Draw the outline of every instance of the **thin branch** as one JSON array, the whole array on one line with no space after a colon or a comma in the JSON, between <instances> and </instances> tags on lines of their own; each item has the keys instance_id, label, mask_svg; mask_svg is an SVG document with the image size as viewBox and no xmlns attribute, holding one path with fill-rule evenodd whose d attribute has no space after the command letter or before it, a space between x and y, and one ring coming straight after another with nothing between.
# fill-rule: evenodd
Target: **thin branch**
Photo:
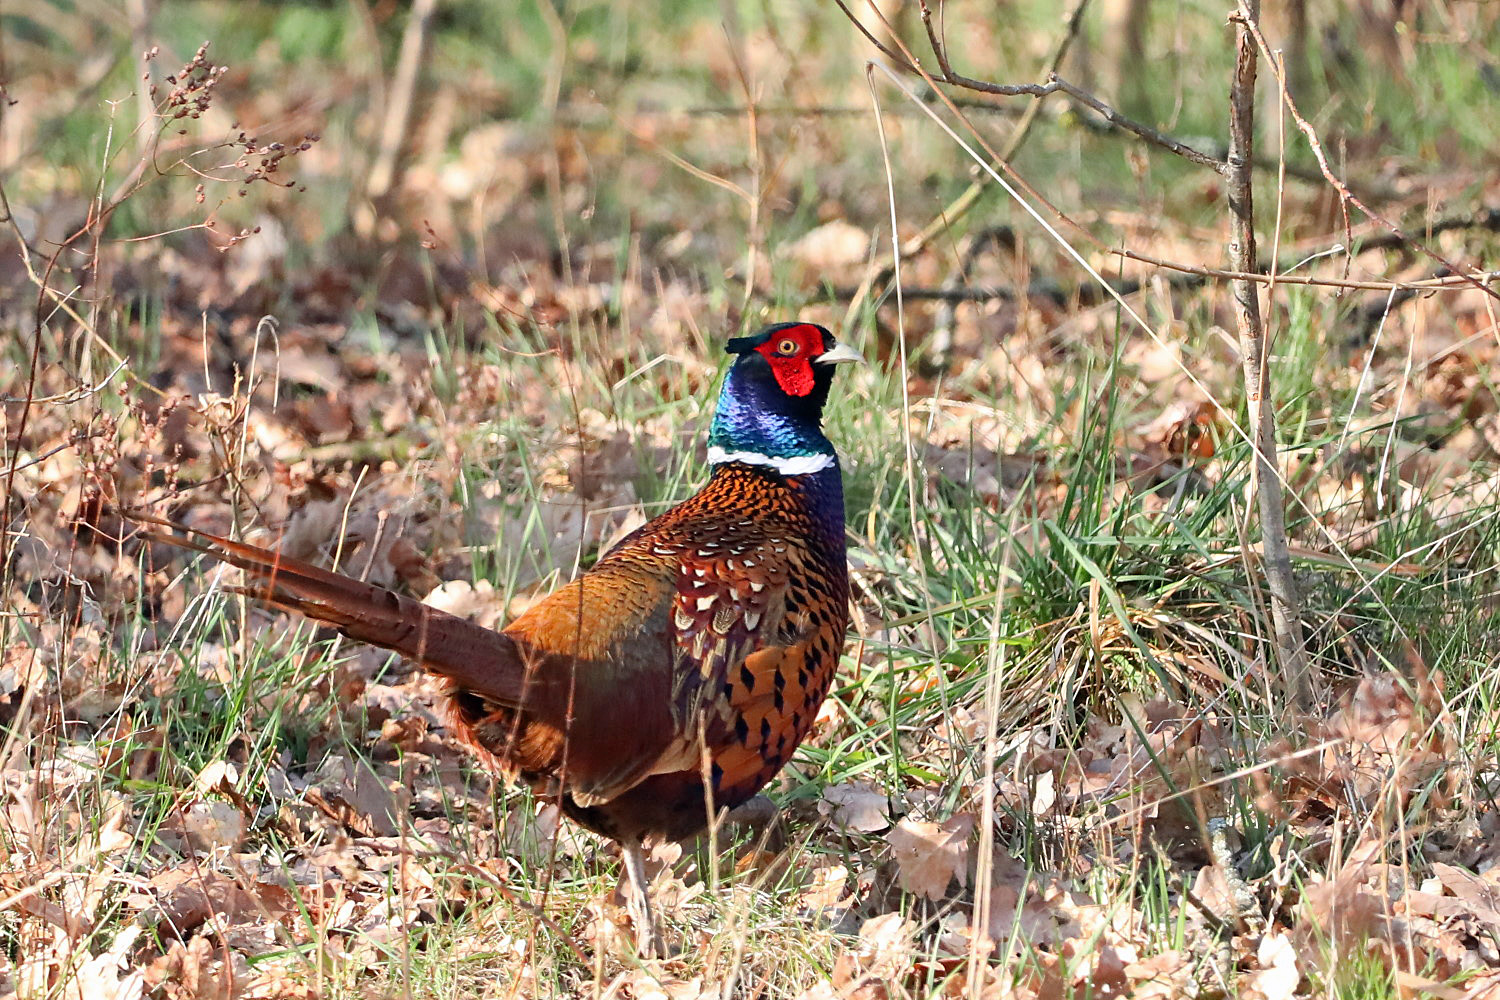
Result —
<instances>
[{"instance_id":1,"label":"thin branch","mask_svg":"<svg viewBox=\"0 0 1500 1000\"><path fill-rule=\"evenodd\" d=\"M1414 289L1419 290L1441 290L1458 286L1468 287L1476 283L1487 284L1500 281L1500 270L1466 272L1460 275L1447 275L1415 281L1355 280L1278 274L1273 277L1259 271L1217 268L1186 264L1121 248L1111 248L1109 252L1124 258L1161 268L1225 280L1241 280L1273 285L1295 284L1310 286L1381 291Z\"/></svg>"},{"instance_id":2,"label":"thin branch","mask_svg":"<svg viewBox=\"0 0 1500 1000\"><path fill-rule=\"evenodd\" d=\"M1273 278L1252 268L1214 268L1171 261L1123 248L1107 246L1086 228L1061 211L1017 174L1009 162L980 140L986 151L1004 172L1010 175L1023 190L1101 251L1153 266L1218 279L1290 284L1383 291L1414 288L1444 288L1454 285L1483 285L1495 281L1500 272L1478 271L1462 274L1455 273L1420 282L1361 281L1281 275ZM940 80L926 71L897 35L892 34L892 40L902 51L897 52L874 36L849 10L843 0L834 1L863 35L900 68L920 76L940 99L961 121L968 121L949 96L937 86ZM929 230L941 222L940 218L935 219ZM875 14L885 20L876 7ZM1254 164L1253 155L1246 163ZM856 303L862 296L856 292ZM865 285L874 284L873 277ZM1395 227L1386 227L1400 233Z\"/></svg>"},{"instance_id":3,"label":"thin branch","mask_svg":"<svg viewBox=\"0 0 1500 1000\"><path fill-rule=\"evenodd\" d=\"M84 383L66 392L44 397L13 397L0 395L0 403L8 404L35 405L57 403L74 404L102 390L128 365L122 358L110 373L96 383Z\"/></svg>"},{"instance_id":4,"label":"thin branch","mask_svg":"<svg viewBox=\"0 0 1500 1000\"><path fill-rule=\"evenodd\" d=\"M753 112L762 118L807 117L869 117L869 108L855 105L832 105L787 103L752 107L742 104L695 105L680 108L638 107L630 111L631 117L742 117ZM963 108L1000 117L1019 117L1023 113L1011 106L980 100L970 99L957 102ZM577 115L576 123L586 124L591 120L602 120L602 114L586 114L593 106L568 105L562 111ZM913 117L921 114L920 110L901 107L886 108L885 113L899 117Z\"/></svg>"},{"instance_id":5,"label":"thin branch","mask_svg":"<svg viewBox=\"0 0 1500 1000\"><path fill-rule=\"evenodd\" d=\"M1004 170L1016 177L1008 163L1041 107L1041 98L1059 92L1096 113L1103 122L1085 116L1082 120L1091 128L1119 130L1222 174L1227 170L1225 161L1124 116L1089 93L1058 76L1057 67L1078 30L1086 0L1078 0L1064 18L1065 28L1051 56L1045 84L1005 85L968 78L954 71L928 5L922 4L923 21L942 76L929 75L902 42L892 34L900 53L879 39L850 11L844 0L834 0L846 16L879 51L900 68L924 78L930 84L944 82L980 93L1037 97L999 159ZM1225 269L1182 264L1119 248L1106 247L1026 185L1026 189L1101 248L1124 258L1205 278L1272 283L1272 279L1257 269ZM1461 275L1452 267L1436 281L1414 285L1406 282L1358 281L1298 276L1277 276L1277 282L1316 286L1384 291L1420 287L1440 288L1455 284L1484 284L1494 279L1493 273L1483 272ZM917 254L976 204L985 184L977 180L902 249L905 256ZM939 290L918 290L913 297L952 302L1012 297L1014 290L944 288ZM833 289L833 298L849 299L851 313L864 302L871 288L887 285L892 277L888 265L868 277L857 290ZM1280 162L1252 160L1251 164L1262 169L1278 169L1304 180L1325 180L1324 171L1284 167ZM1407 238L1396 227L1386 226L1396 234L1398 243ZM1348 184L1340 186L1341 193L1350 193Z\"/></svg>"},{"instance_id":6,"label":"thin branch","mask_svg":"<svg viewBox=\"0 0 1500 1000\"><path fill-rule=\"evenodd\" d=\"M677 108L649 106L637 106L613 116L596 103L574 103L560 106L557 121L580 130L615 127L623 114L630 120L646 120L686 118L745 117L751 109L743 104L695 105ZM1044 117L1061 126L1062 110L1052 110L1041 100L1030 102L1023 111L1012 105L970 98L954 98L954 105L966 111L1002 118L1018 118L1018 132L1029 115L1033 120ZM754 111L760 118L840 118L869 116L869 110L861 106L787 103L758 106ZM1096 136L1117 136L1122 130L1094 115L1074 115L1063 127L1080 129ZM1394 188L1375 181L1345 181L1353 191L1365 198L1391 200L1399 195ZM1289 164L1285 165L1286 177L1323 186L1327 180L1315 164ZM884 109L892 117L915 117L923 114L919 109L897 105ZM1277 171L1281 169L1280 161L1271 157L1256 157L1256 170ZM1042 74L1050 80L1056 70L1056 64L1050 57ZM1222 161L1223 150L1213 146L1207 153L1217 163ZM1064 31L1075 31L1072 12L1062 18L1068 24ZM1075 0L1076 10L1087 7L1089 0ZM1060 36L1060 41L1071 43L1076 34ZM1066 93L1061 86L1053 92Z\"/></svg>"},{"instance_id":7,"label":"thin branch","mask_svg":"<svg viewBox=\"0 0 1500 1000\"><path fill-rule=\"evenodd\" d=\"M901 69L927 79L933 79L982 94L995 94L1006 97L1045 97L1049 94L1064 93L1093 111L1113 126L1218 172L1224 172L1224 162L1152 127L1127 117L1078 85L1061 78L1054 67L1043 84L1000 84L957 73L948 61L948 52L932 21L932 9L922 0L922 22L927 28L927 39L932 44L942 75L935 78L922 70L914 58L896 51L876 37L841 0L833 0L866 39Z\"/></svg>"},{"instance_id":8,"label":"thin branch","mask_svg":"<svg viewBox=\"0 0 1500 1000\"><path fill-rule=\"evenodd\" d=\"M79 431L61 443L9 470L9 472L18 472L40 464L52 456L60 452L76 446L83 440L93 435Z\"/></svg>"},{"instance_id":9,"label":"thin branch","mask_svg":"<svg viewBox=\"0 0 1500 1000\"><path fill-rule=\"evenodd\" d=\"M1201 151L1159 131L1129 119L1082 89L1054 75L1048 83L1096 112L1108 123L1118 129L1129 132L1144 140L1200 165L1221 173L1225 173L1225 162L1212 155Z\"/></svg>"},{"instance_id":10,"label":"thin branch","mask_svg":"<svg viewBox=\"0 0 1500 1000\"><path fill-rule=\"evenodd\" d=\"M402 158L410 132L417 89L430 47L431 26L437 7L437 0L416 0L411 9L403 36L389 102L382 110L383 124L375 160L370 169L365 188L365 196L376 201L388 194L396 185L399 178Z\"/></svg>"},{"instance_id":11,"label":"thin branch","mask_svg":"<svg viewBox=\"0 0 1500 1000\"><path fill-rule=\"evenodd\" d=\"M977 204L987 184L984 178L977 178L915 236L901 245L900 256L909 258L920 254L939 235L948 231ZM1063 16L1063 29L1056 41L1045 66L1045 73L1054 74L1080 31L1083 14L1090 0L1074 0L1073 7ZM1015 157L1027 140L1044 104L1043 100L1039 99L1029 105L1001 151L1001 159L1008 162ZM886 289L896 272L888 263L878 271L867 276L856 293L850 297L848 315L852 316L864 301L873 287L880 286ZM961 106L971 106L973 102L954 102Z\"/></svg>"},{"instance_id":12,"label":"thin branch","mask_svg":"<svg viewBox=\"0 0 1500 1000\"><path fill-rule=\"evenodd\" d=\"M933 23L932 12L927 0L921 0L921 14L931 47L938 62L943 82L977 92L1005 96L1030 96L1039 98L1059 91L1092 110L1113 127L1133 134L1144 140L1191 161L1220 173L1224 172L1224 162L1159 131L1127 117L1084 90L1058 76L1054 68L1045 84L998 84L963 76L952 69L945 47Z\"/></svg>"},{"instance_id":13,"label":"thin branch","mask_svg":"<svg viewBox=\"0 0 1500 1000\"><path fill-rule=\"evenodd\" d=\"M1117 250L1119 256L1177 273L1168 282L1173 289L1184 290L1200 287L1210 280L1246 281L1267 285L1291 285L1394 293L1397 304L1419 295L1468 289L1474 280L1500 284L1500 271L1474 272L1461 276L1438 273L1429 278L1409 281L1350 280L1278 273L1272 278L1263 263L1258 271L1246 272L1188 264ZM1009 286L975 286L945 287L903 286L903 296L912 300L955 302L979 302L1014 299L1019 296L1016 288ZM1106 297L1097 282L1066 288L1053 281L1039 280L1029 284L1024 294L1050 298L1060 303L1076 301L1084 305L1096 304ZM845 301L861 298L868 293L868 285L856 286L826 286L826 298ZM1135 294L1144 286L1143 279L1125 279L1108 283L1111 288L1123 295Z\"/></svg>"},{"instance_id":14,"label":"thin branch","mask_svg":"<svg viewBox=\"0 0 1500 1000\"><path fill-rule=\"evenodd\" d=\"M1454 275L1463 277L1466 269L1449 260L1407 234L1400 228L1377 213L1355 194L1332 169L1315 130L1302 115L1288 90L1284 75L1277 62L1272 56L1272 50L1260 30L1257 19L1258 0L1239 0L1238 11L1232 18L1253 40L1271 64L1279 85L1281 99L1299 129L1304 135L1325 179L1338 193L1343 205L1351 205L1381 225L1402 242L1441 265ZM1500 293L1475 278L1469 283L1495 299L1500 299Z\"/></svg>"},{"instance_id":15,"label":"thin branch","mask_svg":"<svg viewBox=\"0 0 1500 1000\"><path fill-rule=\"evenodd\" d=\"M904 56L892 50L872 34L860 20L856 17L843 0L833 0L848 19L872 45L901 69L916 75L923 75L920 69ZM879 12L877 7L876 11L884 21L884 15Z\"/></svg>"},{"instance_id":16,"label":"thin branch","mask_svg":"<svg viewBox=\"0 0 1500 1000\"><path fill-rule=\"evenodd\" d=\"M1444 232L1468 230L1482 230L1500 233L1500 208L1486 208L1474 213L1446 217L1429 222L1423 227L1425 236L1429 239ZM1390 231L1358 240L1356 252L1364 252L1381 249L1403 248L1410 245L1409 237L1397 231Z\"/></svg>"},{"instance_id":17,"label":"thin branch","mask_svg":"<svg viewBox=\"0 0 1500 1000\"><path fill-rule=\"evenodd\" d=\"M1026 96L1041 97L1057 91L1057 87L1050 84L1001 84L967 77L954 71L947 56L946 48L934 25L931 8L926 0L921 0L920 11L930 45L937 60L943 82L981 93L1003 96Z\"/></svg>"},{"instance_id":18,"label":"thin branch","mask_svg":"<svg viewBox=\"0 0 1500 1000\"><path fill-rule=\"evenodd\" d=\"M1291 704L1304 707L1309 703L1311 680L1299 614L1301 607L1289 555L1281 480L1276 466L1277 438L1267 365L1268 349L1256 282L1236 278L1231 284L1243 366L1249 423L1255 446L1252 479L1261 517L1263 570L1270 595L1272 624L1277 658ZM1258 56L1252 37L1260 0L1249 0L1240 7L1245 16L1239 27L1235 70L1230 92L1230 137L1225 171L1231 227L1229 254L1232 264L1241 271L1254 271L1257 266L1252 180L1254 101Z\"/></svg>"},{"instance_id":19,"label":"thin branch","mask_svg":"<svg viewBox=\"0 0 1500 1000\"><path fill-rule=\"evenodd\" d=\"M944 289L959 289L968 283L973 266L986 248L993 245L1014 252L1016 248L1016 236L1009 227L993 227L971 237L958 266L944 283ZM943 299L934 321L926 364L935 369L945 368L954 337L957 300ZM1075 0L1073 6L1063 17L1064 29L1055 43L1048 59L1046 73L1055 74L1080 29L1088 0ZM1008 138L1000 153L1002 160L1012 160L1028 138L1044 106L1044 100L1039 98L1029 103L1023 116ZM934 237L938 231L946 231L978 201L986 185L982 178L976 178L965 192L944 215L928 226ZM918 238L933 239L925 230Z\"/></svg>"}]
</instances>

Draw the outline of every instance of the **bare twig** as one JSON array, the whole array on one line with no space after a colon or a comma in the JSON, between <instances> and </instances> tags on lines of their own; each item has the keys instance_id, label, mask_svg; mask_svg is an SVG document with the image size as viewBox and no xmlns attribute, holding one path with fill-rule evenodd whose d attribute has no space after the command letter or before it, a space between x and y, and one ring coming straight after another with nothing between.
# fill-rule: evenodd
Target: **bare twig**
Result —
<instances>
[{"instance_id":1,"label":"bare twig","mask_svg":"<svg viewBox=\"0 0 1500 1000\"><path fill-rule=\"evenodd\" d=\"M752 110L744 104L716 104L679 107L635 106L626 111L609 111L596 102L561 104L556 122L581 130L615 127L620 120L663 120L747 116ZM971 113L1018 120L1017 130L1028 115L1034 120L1046 117L1056 125L1066 112L1061 106L1037 100L1020 109L1014 106L985 100L953 98L955 106ZM759 105L753 110L761 119L784 118L839 118L868 116L868 109L854 105L806 104L787 103ZM1367 178L1360 180L1345 179L1350 189L1368 199L1393 199L1399 193L1387 183ZM1073 114L1065 125L1100 136L1117 136L1122 132L1098 116ZM1323 186L1327 181L1316 165L1287 163L1285 169L1286 177ZM1065 51L1076 37L1076 19L1070 10L1063 18L1066 33L1059 37ZM884 110L891 117L917 117L923 113L918 109L896 105ZM1282 166L1276 157L1258 156L1255 161L1257 170L1278 171ZM1223 149L1214 146L1205 151L1217 162L1222 162ZM1042 73L1049 80L1057 67L1050 57ZM1075 0L1081 10L1090 0Z\"/></svg>"},{"instance_id":2,"label":"bare twig","mask_svg":"<svg viewBox=\"0 0 1500 1000\"><path fill-rule=\"evenodd\" d=\"M849 20L871 44L898 67L910 73L925 76L918 67L904 55L896 52L882 42L856 17L843 0L834 0L835 3ZM884 15L876 8L875 12L884 22Z\"/></svg>"},{"instance_id":3,"label":"bare twig","mask_svg":"<svg viewBox=\"0 0 1500 1000\"><path fill-rule=\"evenodd\" d=\"M1124 258L1165 269L1227 280L1242 280L1271 285L1292 284L1336 288L1384 291L1409 289L1424 290L1441 290L1458 286L1469 287L1477 282L1487 284L1500 280L1500 270L1474 271L1459 275L1442 275L1414 281L1371 280L1367 281L1278 274L1274 276L1258 271L1217 268L1187 264L1119 248L1111 248L1109 252Z\"/></svg>"},{"instance_id":4,"label":"bare twig","mask_svg":"<svg viewBox=\"0 0 1500 1000\"><path fill-rule=\"evenodd\" d=\"M977 204L987 182L981 178L971 182L967 189L930 221L924 229L900 247L900 257L918 256L938 235L948 231ZM1045 67L1045 73L1054 74L1080 30L1083 14L1090 0L1074 0L1074 6L1063 15L1063 29L1053 47ZM1006 161L1013 159L1029 137L1032 129L1043 108L1043 101L1039 98L1028 106L1001 151L1001 158ZM851 299L847 316L852 316L864 302L872 288L887 286L894 275L894 268L889 264L867 276ZM924 21L929 17L924 6ZM967 106L973 102L957 102Z\"/></svg>"},{"instance_id":5,"label":"bare twig","mask_svg":"<svg viewBox=\"0 0 1500 1000\"><path fill-rule=\"evenodd\" d=\"M67 449L75 447L83 440L92 436L86 432L76 431L62 442L8 471L18 472L42 463L50 457Z\"/></svg>"},{"instance_id":6,"label":"bare twig","mask_svg":"<svg viewBox=\"0 0 1500 1000\"><path fill-rule=\"evenodd\" d=\"M1407 281L1353 280L1302 275L1268 274L1264 263L1255 273L1188 264L1117 250L1119 256L1177 273L1167 281L1170 287L1181 290L1200 287L1210 280L1245 281L1267 285L1289 285L1395 293L1394 303L1399 304L1419 295L1468 289L1474 280L1492 283L1500 281L1500 271L1474 272L1461 276L1444 274L1440 268L1432 277ZM1084 306L1102 302L1107 295L1097 283L1087 283L1069 288L1043 278L1030 283L1023 291L1009 286L903 287L903 296L909 300L953 302L979 302L1016 299L1022 295L1045 297L1060 303L1076 301ZM846 301L861 298L869 291L866 285L854 286L828 286L825 294L828 299ZM1123 295L1136 294L1145 283L1139 278L1109 282L1109 287Z\"/></svg>"},{"instance_id":7,"label":"bare twig","mask_svg":"<svg viewBox=\"0 0 1500 1000\"><path fill-rule=\"evenodd\" d=\"M100 391L111 383L116 375L126 368L127 362L122 359L110 373L96 383L83 383L65 392L43 397L25 398L0 395L0 403L30 405L60 403L73 404Z\"/></svg>"},{"instance_id":8,"label":"bare twig","mask_svg":"<svg viewBox=\"0 0 1500 1000\"><path fill-rule=\"evenodd\" d=\"M389 193L396 184L402 157L410 130L414 98L427 52L431 23L437 8L437 0L416 0L408 17L392 85L390 102L383 110L383 127L376 157L367 180L365 194L372 199L378 199Z\"/></svg>"},{"instance_id":9,"label":"bare twig","mask_svg":"<svg viewBox=\"0 0 1500 1000\"><path fill-rule=\"evenodd\" d=\"M1084 90L1054 74L1049 84L1095 112L1106 122L1117 129L1125 131L1197 164L1222 173L1224 169L1224 162L1164 133L1128 118Z\"/></svg>"},{"instance_id":10,"label":"bare twig","mask_svg":"<svg viewBox=\"0 0 1500 1000\"><path fill-rule=\"evenodd\" d=\"M760 105L731 104L695 105L678 108L643 106L631 109L630 116L671 118L676 117L742 117L752 113L762 118L845 117L868 117L870 109L856 105L806 104L785 103ZM960 106L972 111L1003 117L1019 117L1023 114L1014 107L987 101L971 99L957 102ZM581 123L600 119L599 113L584 117L579 106L569 105L561 109L568 114L577 114ZM886 109L885 113L898 118L921 115L916 109L896 107ZM593 110L592 104L584 107Z\"/></svg>"},{"instance_id":11,"label":"bare twig","mask_svg":"<svg viewBox=\"0 0 1500 1000\"><path fill-rule=\"evenodd\" d=\"M1100 248L1104 245L1086 229L1063 212L1038 190L989 144L979 139L981 146L1015 187L1046 208L1048 212ZM977 138L978 132L952 99L939 85L939 81L923 68L877 7L872 5L872 10L892 32L892 39L904 55L897 57L902 67L920 76L934 94L965 126ZM848 11L841 0L835 0L847 15ZM876 42L884 53L890 51L885 45ZM868 31L861 25L860 29L870 38ZM931 108L925 110L931 116Z\"/></svg>"},{"instance_id":12,"label":"bare twig","mask_svg":"<svg viewBox=\"0 0 1500 1000\"><path fill-rule=\"evenodd\" d=\"M1455 276L1466 276L1466 269L1446 258L1411 236L1376 212L1360 199L1332 169L1315 130L1302 115L1288 90L1285 76L1258 25L1258 0L1239 0L1238 12L1232 17L1270 62L1281 92L1281 99L1299 130L1304 136L1327 182L1339 194L1342 206L1352 206L1385 228L1400 241L1444 267ZM1469 283L1493 298L1500 299L1500 294L1478 278L1468 278Z\"/></svg>"},{"instance_id":13,"label":"bare twig","mask_svg":"<svg viewBox=\"0 0 1500 1000\"><path fill-rule=\"evenodd\" d=\"M1310 678L1299 616L1301 607L1289 556L1281 480L1276 466L1277 444L1274 405L1271 401L1266 361L1268 350L1256 283L1238 278L1231 282L1244 374L1249 424L1255 447L1252 479L1261 517L1264 572L1269 592L1276 653L1291 704L1305 706L1310 701ZM1253 36L1260 0L1241 3L1235 71L1230 90L1230 137L1225 171L1231 226L1229 253L1232 265L1243 272L1257 269L1252 183L1254 99L1258 57Z\"/></svg>"},{"instance_id":14,"label":"bare twig","mask_svg":"<svg viewBox=\"0 0 1500 1000\"><path fill-rule=\"evenodd\" d=\"M1478 230L1500 232L1500 208L1485 208L1476 212L1444 217L1430 221L1423 226L1424 235L1429 239L1441 233L1455 231ZM1409 245L1409 239L1404 234L1393 231L1358 239L1356 251L1361 253L1374 250L1402 248Z\"/></svg>"},{"instance_id":15,"label":"bare twig","mask_svg":"<svg viewBox=\"0 0 1500 1000\"><path fill-rule=\"evenodd\" d=\"M946 366L946 355L952 344L958 300L944 298L934 322L929 366L940 369ZM939 232L947 230L978 201L985 186L983 179L974 179L961 197L919 235L920 245L907 251L916 253ZM1088 0L1077 0L1063 18L1064 29L1054 44L1046 65L1046 73L1054 75L1079 31ZM944 284L944 288L957 289L966 284L973 264L986 247L997 242L995 228L973 238L959 265ZM1038 98L1030 103L1001 151L1002 159L1011 160L1024 144L1044 106L1044 99ZM1013 251L1016 245L1014 234L1005 226L1005 237L999 241ZM924 21L931 27L930 15L924 6Z\"/></svg>"},{"instance_id":16,"label":"bare twig","mask_svg":"<svg viewBox=\"0 0 1500 1000\"><path fill-rule=\"evenodd\" d=\"M1039 98L1059 91L1093 111L1113 127L1133 134L1193 162L1223 173L1223 162L1159 131L1127 117L1084 90L1058 76L1054 66L1045 84L998 84L967 77L953 71L944 45L934 25L928 3L923 0L921 8L924 25L942 74L941 81L977 92L1006 96L1030 96Z\"/></svg>"},{"instance_id":17,"label":"bare twig","mask_svg":"<svg viewBox=\"0 0 1500 1000\"><path fill-rule=\"evenodd\" d=\"M941 75L928 74L897 35L892 35L893 46L873 36L842 0L834 0L850 20L897 67L926 79L930 84L945 83L987 94L1037 96L999 159L1003 169L1016 178L1008 163L1033 120L1044 96L1060 92L1103 119L1099 127L1123 131L1222 174L1227 170L1224 160L1129 119L1088 92L1059 77L1055 71L1076 32L1085 2L1078 2L1065 17L1065 29L1051 57L1045 84L998 84L966 77L954 71L930 8L924 3L923 18ZM1306 276L1267 275L1259 268L1214 268L1161 259L1124 248L1103 246L1095 237L1061 213L1026 185L1028 191L1102 250L1142 263L1208 279L1239 280L1383 291L1421 287L1443 288L1453 285L1484 286L1495 279L1494 273L1479 271L1463 273L1451 266L1432 281L1419 283L1357 280ZM975 182L901 249L905 257L919 252L978 202L984 182ZM997 289L946 289L918 290L913 297L953 301L982 300L1015 295L1013 291ZM835 288L832 297L850 300L850 315L864 304L873 288L886 286L892 278L888 265L870 274L854 292ZM1319 170L1293 169L1278 161L1248 161L1260 169L1272 169L1306 180L1328 180L1321 156ZM1368 213L1390 230L1398 243L1416 243L1372 212ZM1356 198L1347 183L1339 181L1339 192ZM1361 199L1356 206L1368 212ZM944 103L954 103L944 94Z\"/></svg>"}]
</instances>

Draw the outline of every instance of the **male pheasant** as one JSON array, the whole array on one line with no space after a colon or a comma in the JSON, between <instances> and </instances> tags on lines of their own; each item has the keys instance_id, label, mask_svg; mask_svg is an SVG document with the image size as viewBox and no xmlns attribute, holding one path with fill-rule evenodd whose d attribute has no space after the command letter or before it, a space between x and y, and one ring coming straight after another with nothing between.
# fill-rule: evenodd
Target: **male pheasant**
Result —
<instances>
[{"instance_id":1,"label":"male pheasant","mask_svg":"<svg viewBox=\"0 0 1500 1000\"><path fill-rule=\"evenodd\" d=\"M557 802L571 819L620 843L632 892L638 945L643 954L661 952L644 873L642 841L683 839L704 829L718 812L746 802L778 772L809 731L833 677L848 629L848 590L841 474L837 456L820 426L836 363L860 360L858 353L813 323L780 323L726 344L735 359L725 379L709 439L710 479L695 495L630 534L585 574L548 596L498 633L378 587L249 545L191 530L189 537L147 531L149 537L209 554L245 570L253 581L244 591L263 602L333 625L350 637L399 652L446 679L449 716L458 733L492 763Z\"/></svg>"}]
</instances>

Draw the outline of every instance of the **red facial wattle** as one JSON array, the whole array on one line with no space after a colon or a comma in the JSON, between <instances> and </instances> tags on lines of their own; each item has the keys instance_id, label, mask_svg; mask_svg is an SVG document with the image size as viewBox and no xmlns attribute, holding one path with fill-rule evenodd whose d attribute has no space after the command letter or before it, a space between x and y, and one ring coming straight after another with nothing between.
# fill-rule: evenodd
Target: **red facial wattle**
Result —
<instances>
[{"instance_id":1,"label":"red facial wattle","mask_svg":"<svg viewBox=\"0 0 1500 1000\"><path fill-rule=\"evenodd\" d=\"M773 374L781 388L789 395L799 397L808 395L814 387L814 377L810 362L803 358L772 358L771 362Z\"/></svg>"},{"instance_id":2,"label":"red facial wattle","mask_svg":"<svg viewBox=\"0 0 1500 1000\"><path fill-rule=\"evenodd\" d=\"M799 397L808 396L813 390L815 381L811 361L824 351L822 333L817 327L805 324L776 331L774 335L756 350L767 359L778 384L788 395Z\"/></svg>"}]
</instances>

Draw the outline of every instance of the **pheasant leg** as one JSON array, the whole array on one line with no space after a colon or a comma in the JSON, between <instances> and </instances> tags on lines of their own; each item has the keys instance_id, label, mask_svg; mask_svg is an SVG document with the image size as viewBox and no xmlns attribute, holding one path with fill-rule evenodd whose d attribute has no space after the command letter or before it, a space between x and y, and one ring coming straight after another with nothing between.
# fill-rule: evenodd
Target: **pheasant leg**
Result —
<instances>
[{"instance_id":1,"label":"pheasant leg","mask_svg":"<svg viewBox=\"0 0 1500 1000\"><path fill-rule=\"evenodd\" d=\"M649 883L646 876L643 846L641 841L629 841L621 844L625 868L631 888L630 910L636 931L637 951L644 958L666 958L664 944L658 931L649 895Z\"/></svg>"}]
</instances>

